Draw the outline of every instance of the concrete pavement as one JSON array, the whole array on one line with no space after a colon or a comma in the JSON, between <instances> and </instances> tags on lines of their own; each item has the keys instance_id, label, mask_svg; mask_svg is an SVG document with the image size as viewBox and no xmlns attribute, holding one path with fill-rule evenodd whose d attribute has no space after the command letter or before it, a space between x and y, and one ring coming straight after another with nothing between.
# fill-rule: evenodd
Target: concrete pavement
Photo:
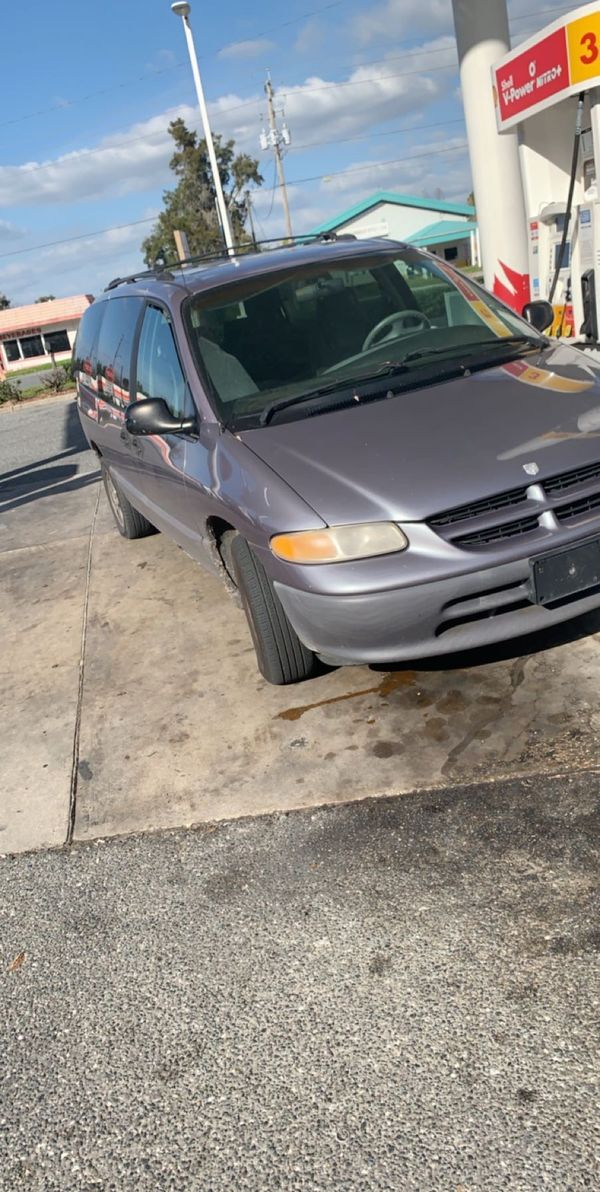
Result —
<instances>
[{"instance_id":1,"label":"concrete pavement","mask_svg":"<svg viewBox=\"0 0 600 1192\"><path fill-rule=\"evenodd\" d=\"M498 650L387 671L365 668L342 669L292 689L271 688L258 676L245 619L217 583L161 535L128 544L114 530L92 455L85 450L73 401L47 400L0 414L0 546L2 706L0 724L5 789L0 851L8 852L62 843L72 827L75 840L302 807L510 776L596 769L600 763L599 617L595 616Z\"/></svg>"},{"instance_id":2,"label":"concrete pavement","mask_svg":"<svg viewBox=\"0 0 600 1192\"><path fill-rule=\"evenodd\" d=\"M187 1192L500 1192L581 1192L598 1187L600 1111L598 884L600 809L595 775L568 780L531 779L235 822L197 831L122 839L6 859L2 864L0 1001L0 1189L39 1192L178 1189Z\"/></svg>"}]
</instances>

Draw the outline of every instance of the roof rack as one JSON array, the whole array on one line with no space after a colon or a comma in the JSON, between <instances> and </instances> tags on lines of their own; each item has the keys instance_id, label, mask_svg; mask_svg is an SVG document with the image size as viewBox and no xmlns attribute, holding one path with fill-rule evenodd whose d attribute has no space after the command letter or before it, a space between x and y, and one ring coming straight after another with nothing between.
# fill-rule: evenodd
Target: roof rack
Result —
<instances>
[{"instance_id":1,"label":"roof rack","mask_svg":"<svg viewBox=\"0 0 600 1192\"><path fill-rule=\"evenodd\" d=\"M174 279L167 266L157 263L154 267L149 269L114 278L105 286L105 292L109 291L122 284L129 283L146 278L154 278L161 276L167 280Z\"/></svg>"},{"instance_id":2,"label":"roof rack","mask_svg":"<svg viewBox=\"0 0 600 1192\"><path fill-rule=\"evenodd\" d=\"M159 259L152 268L112 279L105 288L105 292L113 289L120 285L130 283L147 278L162 278L169 281L178 281L172 271L183 269L188 266L206 264L212 261L230 261L236 256L248 256L260 251L262 246L272 246L277 249L282 249L321 242L326 243L345 241L354 241L358 238L352 233L337 233L332 231L323 233L301 235L284 239L280 237L234 245L231 253L224 247L217 251L197 254L168 265L163 259Z\"/></svg>"}]
</instances>

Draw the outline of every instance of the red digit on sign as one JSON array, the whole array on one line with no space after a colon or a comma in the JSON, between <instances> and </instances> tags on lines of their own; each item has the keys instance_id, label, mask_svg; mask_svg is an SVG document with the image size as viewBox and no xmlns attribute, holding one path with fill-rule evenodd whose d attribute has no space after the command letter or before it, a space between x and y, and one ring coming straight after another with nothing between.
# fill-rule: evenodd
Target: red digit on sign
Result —
<instances>
[{"instance_id":1,"label":"red digit on sign","mask_svg":"<svg viewBox=\"0 0 600 1192\"><path fill-rule=\"evenodd\" d=\"M589 65L595 62L599 56L600 52L598 46L596 34L593 32L588 32L581 37L580 41L580 45L586 47L586 53L580 56L580 61L585 65Z\"/></svg>"}]
</instances>

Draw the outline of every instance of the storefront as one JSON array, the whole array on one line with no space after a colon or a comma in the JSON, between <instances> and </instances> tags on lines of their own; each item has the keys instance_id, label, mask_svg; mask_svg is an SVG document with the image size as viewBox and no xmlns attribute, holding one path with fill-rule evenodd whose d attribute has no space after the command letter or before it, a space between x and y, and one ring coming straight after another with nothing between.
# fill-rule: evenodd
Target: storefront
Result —
<instances>
[{"instance_id":1,"label":"storefront","mask_svg":"<svg viewBox=\"0 0 600 1192\"><path fill-rule=\"evenodd\" d=\"M47 301L0 311L0 368L7 373L18 371L22 368L50 363L54 360L58 363L70 357L80 319L85 310L93 299L88 295L76 295L71 297Z\"/></svg>"}]
</instances>

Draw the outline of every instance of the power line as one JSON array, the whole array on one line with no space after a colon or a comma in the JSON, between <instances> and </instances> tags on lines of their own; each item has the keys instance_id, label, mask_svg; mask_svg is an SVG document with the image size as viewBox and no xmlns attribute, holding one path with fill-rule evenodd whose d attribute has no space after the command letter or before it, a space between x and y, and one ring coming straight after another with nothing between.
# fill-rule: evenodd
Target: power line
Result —
<instances>
[{"instance_id":1,"label":"power line","mask_svg":"<svg viewBox=\"0 0 600 1192\"><path fill-rule=\"evenodd\" d=\"M61 103L0 123L1 128L51 112L75 106L79 103L108 93L118 88L127 87L184 66L184 60L144 74L133 80L127 80L90 93L75 100ZM166 127L150 134L124 139L111 145L76 151L53 162L41 163L29 167L27 173L52 168L80 157L110 152L119 147L150 140L169 131ZM319 91L356 86L407 76L425 74L456 68L457 61L436 67L424 67L415 71L406 71L385 75L370 76L364 79L326 83L306 90L304 94L309 95ZM367 67L394 61L410 60L423 53L429 55L454 52L451 46L428 50L417 46L403 54L357 64L353 67L355 71ZM332 2L257 34L257 38L291 25L340 5L344 0L332 0ZM259 96L221 109L223 115L248 107L260 105L263 99ZM561 10L565 7L558 5L514 18L512 23L529 20L531 16ZM287 91L294 89L298 94L303 84L290 86ZM211 55L202 55L203 59L218 54L220 50ZM286 87L281 83L281 87L285 93ZM24 167L15 166L9 168L20 169Z\"/></svg>"},{"instance_id":2,"label":"power line","mask_svg":"<svg viewBox=\"0 0 600 1192\"><path fill-rule=\"evenodd\" d=\"M439 121L429 124L409 125L394 129L389 129L358 136L343 138L336 138L332 141L321 141L290 146L289 152L333 145L369 141L374 137L383 137L440 128L451 125L464 124L464 117L460 117L444 121Z\"/></svg>"},{"instance_id":3,"label":"power line","mask_svg":"<svg viewBox=\"0 0 600 1192\"><path fill-rule=\"evenodd\" d=\"M433 148L437 155L463 151L467 145L466 141L459 144L442 148L431 146L426 152L378 162L374 161L362 166L354 167L298 179L290 180L289 185L301 185L307 183L373 169L378 167L414 161L431 155ZM156 221L158 215L85 233L75 236L66 238L0 254L0 260L74 242L92 238L118 230L122 230ZM274 184L273 190L278 189L278 185Z\"/></svg>"},{"instance_id":4,"label":"power line","mask_svg":"<svg viewBox=\"0 0 600 1192\"><path fill-rule=\"evenodd\" d=\"M119 225L113 225L109 227L54 241L44 243L29 247L0 254L0 259L42 250L48 248L96 237L113 231L126 229L151 222L155 222L159 216L155 215L146 218Z\"/></svg>"},{"instance_id":5,"label":"power line","mask_svg":"<svg viewBox=\"0 0 600 1192\"><path fill-rule=\"evenodd\" d=\"M9 126L54 112L71 108L95 98L111 93L115 90L131 87L154 77L183 67L189 64L183 59L156 70L148 71L135 78L113 83L108 87L96 90L79 97L59 103L4 121L0 122L0 128ZM270 27L269 29L253 34L253 38L259 38L287 27L341 5L345 0L331 0L327 4ZM211 57L216 57L228 46L222 46L208 54L200 55L200 59L205 60Z\"/></svg>"},{"instance_id":6,"label":"power line","mask_svg":"<svg viewBox=\"0 0 600 1192\"><path fill-rule=\"evenodd\" d=\"M337 171L330 171L326 173L308 177L288 180L289 186L327 179L353 173L366 171L383 166L399 164L430 156L433 150L437 155L461 151L467 148L467 142L466 141L444 148L440 148L431 145L428 150L423 153L405 156L398 159L390 159L383 161L373 161L361 166L347 168Z\"/></svg>"},{"instance_id":7,"label":"power line","mask_svg":"<svg viewBox=\"0 0 600 1192\"><path fill-rule=\"evenodd\" d=\"M558 11L567 13L569 9L565 9L565 4L561 4L550 7L537 9L527 14L522 14L513 18L509 17L509 24L515 24L524 20L528 20L533 16Z\"/></svg>"},{"instance_id":8,"label":"power line","mask_svg":"<svg viewBox=\"0 0 600 1192\"><path fill-rule=\"evenodd\" d=\"M2 169L18 171L23 171L23 177L42 170L59 168L64 165L76 163L80 158L112 152L126 146L150 141L159 136L164 136L168 131L168 125L151 133L124 139L105 146L99 146L89 149L76 150L53 161L30 165L0 166L0 179ZM452 68L449 66L429 68L430 70L411 72L403 72L391 75L373 76L360 80L328 83L318 87L310 87L302 92L303 96L309 96L316 92L363 85L414 74L418 75ZM260 97L230 107L222 109L222 114L227 115L231 112L245 107L258 105L264 101ZM281 94L288 94L284 87Z\"/></svg>"},{"instance_id":9,"label":"power line","mask_svg":"<svg viewBox=\"0 0 600 1192\"><path fill-rule=\"evenodd\" d=\"M43 170L58 168L67 164L72 164L81 158L107 153L126 146L150 141L159 136L164 136L168 131L168 125L151 133L123 139L112 144L88 149L76 150L53 161L28 165L0 166L0 178L2 169L22 171L24 176ZM380 76L371 76L364 79L345 82L332 82L316 87L311 87L302 91L303 96L309 96L316 92L364 85L415 74L419 75L454 68L449 65L411 72L404 72ZM259 96L243 103L222 109L221 114L225 116L234 111L251 106L256 106L264 102ZM289 94L284 87L281 93ZM296 93L300 93L299 87Z\"/></svg>"},{"instance_id":10,"label":"power line","mask_svg":"<svg viewBox=\"0 0 600 1192\"><path fill-rule=\"evenodd\" d=\"M0 128L6 127L54 112L68 109L90 100L113 92L117 89L125 89L137 85L142 82L186 66L187 62L182 59L166 66L149 71L135 78L112 83L109 87L102 88L70 100L65 101L4 121L0 122ZM339 6L345 0L332 0L332 2L255 34L255 38L262 37ZM414 56L421 52L430 56L434 54L452 52L452 46L424 50L417 47L393 58L374 60L359 65L354 68L359 69L361 65L373 65L381 62L397 60ZM515 17L510 19L510 25L529 20L533 16L553 12L564 11L564 5L555 5ZM208 54L198 56L203 60L212 57L216 57L227 47L223 46Z\"/></svg>"}]
</instances>

